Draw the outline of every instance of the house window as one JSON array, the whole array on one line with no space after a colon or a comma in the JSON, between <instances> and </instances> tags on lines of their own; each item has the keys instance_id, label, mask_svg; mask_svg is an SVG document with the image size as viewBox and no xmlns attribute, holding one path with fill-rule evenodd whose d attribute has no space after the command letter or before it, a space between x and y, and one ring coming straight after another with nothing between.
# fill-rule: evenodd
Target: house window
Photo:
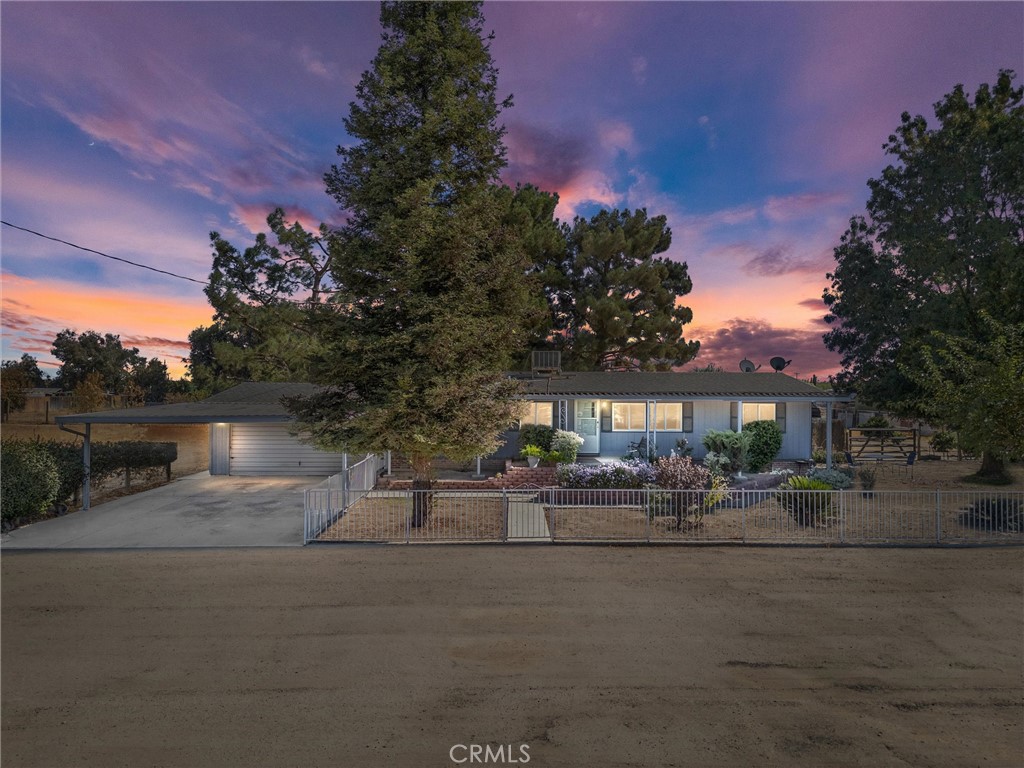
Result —
<instances>
[{"instance_id":1,"label":"house window","mask_svg":"<svg viewBox=\"0 0 1024 768\"><path fill-rule=\"evenodd\" d=\"M612 414L612 431L646 431L645 413L646 409L646 403L627 403L613 402L611 406Z\"/></svg>"},{"instance_id":2,"label":"house window","mask_svg":"<svg viewBox=\"0 0 1024 768\"><path fill-rule=\"evenodd\" d=\"M552 426L553 420L553 410L554 404L550 402L532 402L527 403L528 409L526 415L520 420L520 426L527 425L535 425Z\"/></svg>"},{"instance_id":3,"label":"house window","mask_svg":"<svg viewBox=\"0 0 1024 768\"><path fill-rule=\"evenodd\" d=\"M776 403L751 403L743 402L743 424L747 424L755 421L764 420L775 420L776 416Z\"/></svg>"},{"instance_id":4,"label":"house window","mask_svg":"<svg viewBox=\"0 0 1024 768\"><path fill-rule=\"evenodd\" d=\"M676 432L683 431L692 432L693 428L692 424L693 418L692 402L670 402L662 403L655 403L653 423L656 430L661 431L672 431Z\"/></svg>"},{"instance_id":5,"label":"house window","mask_svg":"<svg viewBox=\"0 0 1024 768\"><path fill-rule=\"evenodd\" d=\"M777 403L743 403L743 425L754 421L763 420L775 420L782 433L786 433L786 403L781 402ZM733 401L730 405L730 428L734 431L738 431L738 403Z\"/></svg>"}]
</instances>

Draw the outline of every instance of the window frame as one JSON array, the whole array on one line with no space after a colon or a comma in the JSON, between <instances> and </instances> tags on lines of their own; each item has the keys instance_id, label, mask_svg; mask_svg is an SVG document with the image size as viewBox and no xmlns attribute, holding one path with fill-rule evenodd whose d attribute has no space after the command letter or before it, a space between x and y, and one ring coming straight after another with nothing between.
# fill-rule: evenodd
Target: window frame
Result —
<instances>
[{"instance_id":1,"label":"window frame","mask_svg":"<svg viewBox=\"0 0 1024 768\"><path fill-rule=\"evenodd\" d=\"M647 432L647 424L648 410L646 401L612 401L610 409L611 413L611 432ZM616 426L616 409L621 406L626 406L629 408L627 421L628 425L626 428L620 428ZM632 409L639 407L642 416L641 420L643 423L639 426L633 426Z\"/></svg>"},{"instance_id":2,"label":"window frame","mask_svg":"<svg viewBox=\"0 0 1024 768\"><path fill-rule=\"evenodd\" d=\"M549 427L553 426L554 415L555 411L553 402L547 401L528 401L533 414L527 416L533 420L520 419L517 428L521 430L524 425L534 425L538 424ZM537 421L539 408L541 406L547 406L550 410L550 414L546 423Z\"/></svg>"}]
</instances>

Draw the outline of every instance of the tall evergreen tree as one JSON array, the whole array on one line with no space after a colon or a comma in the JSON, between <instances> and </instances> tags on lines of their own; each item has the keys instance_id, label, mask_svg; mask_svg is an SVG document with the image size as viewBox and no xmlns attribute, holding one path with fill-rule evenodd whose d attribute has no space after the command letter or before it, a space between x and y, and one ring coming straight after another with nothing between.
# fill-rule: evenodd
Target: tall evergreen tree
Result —
<instances>
[{"instance_id":1,"label":"tall evergreen tree","mask_svg":"<svg viewBox=\"0 0 1024 768\"><path fill-rule=\"evenodd\" d=\"M497 101L496 77L478 3L382 3L382 43L370 69L363 75L345 127L356 144L338 149L341 162L326 175L327 188L350 217L341 234L343 246L331 261L338 311L331 316L325 334L329 348L315 369L317 381L331 386L324 394L292 403L302 427L323 447L356 451L394 450L409 457L414 473L414 488L429 488L430 461L438 454L462 460L496 450L499 435L519 414L518 386L502 375L522 347L536 307L526 275L529 266L520 234L509 224L512 194L496 185L505 158L499 114L511 101ZM427 509L418 508L415 523L420 524Z\"/></svg>"},{"instance_id":2,"label":"tall evergreen tree","mask_svg":"<svg viewBox=\"0 0 1024 768\"><path fill-rule=\"evenodd\" d=\"M656 256L670 248L671 232L663 215L648 218L646 210L602 211L589 220L577 217L571 228L563 228L566 246L558 259L547 264L542 277L552 314L552 344L564 350L563 363L575 370L668 370L694 359L700 342L684 340L683 326L692 320L692 311L678 301L693 288L686 264Z\"/></svg>"}]
</instances>

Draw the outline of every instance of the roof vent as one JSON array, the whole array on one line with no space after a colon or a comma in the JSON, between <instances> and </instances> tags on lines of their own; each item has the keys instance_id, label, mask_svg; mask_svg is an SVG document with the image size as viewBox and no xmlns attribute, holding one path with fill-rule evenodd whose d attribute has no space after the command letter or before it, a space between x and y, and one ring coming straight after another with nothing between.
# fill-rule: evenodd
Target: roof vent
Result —
<instances>
[{"instance_id":1,"label":"roof vent","mask_svg":"<svg viewBox=\"0 0 1024 768\"><path fill-rule=\"evenodd\" d=\"M531 354L531 369L534 374L554 374L561 372L561 351L557 350L534 350Z\"/></svg>"}]
</instances>

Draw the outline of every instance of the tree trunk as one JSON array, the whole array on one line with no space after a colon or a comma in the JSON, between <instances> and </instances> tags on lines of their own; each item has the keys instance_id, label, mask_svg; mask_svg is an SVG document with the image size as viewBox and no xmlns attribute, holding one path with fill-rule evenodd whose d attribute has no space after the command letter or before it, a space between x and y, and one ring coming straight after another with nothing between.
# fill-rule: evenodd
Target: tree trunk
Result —
<instances>
[{"instance_id":1,"label":"tree trunk","mask_svg":"<svg viewBox=\"0 0 1024 768\"><path fill-rule=\"evenodd\" d=\"M1005 462L988 451L984 451L982 457L982 464L976 475L978 479L1001 483L1005 483L1010 480L1007 470Z\"/></svg>"},{"instance_id":2,"label":"tree trunk","mask_svg":"<svg viewBox=\"0 0 1024 768\"><path fill-rule=\"evenodd\" d=\"M410 462L413 472L413 479L411 485L413 492L413 507L411 523L411 527L419 528L427 523L432 507L432 495L430 491L432 486L431 475L431 457L410 456Z\"/></svg>"}]
</instances>

